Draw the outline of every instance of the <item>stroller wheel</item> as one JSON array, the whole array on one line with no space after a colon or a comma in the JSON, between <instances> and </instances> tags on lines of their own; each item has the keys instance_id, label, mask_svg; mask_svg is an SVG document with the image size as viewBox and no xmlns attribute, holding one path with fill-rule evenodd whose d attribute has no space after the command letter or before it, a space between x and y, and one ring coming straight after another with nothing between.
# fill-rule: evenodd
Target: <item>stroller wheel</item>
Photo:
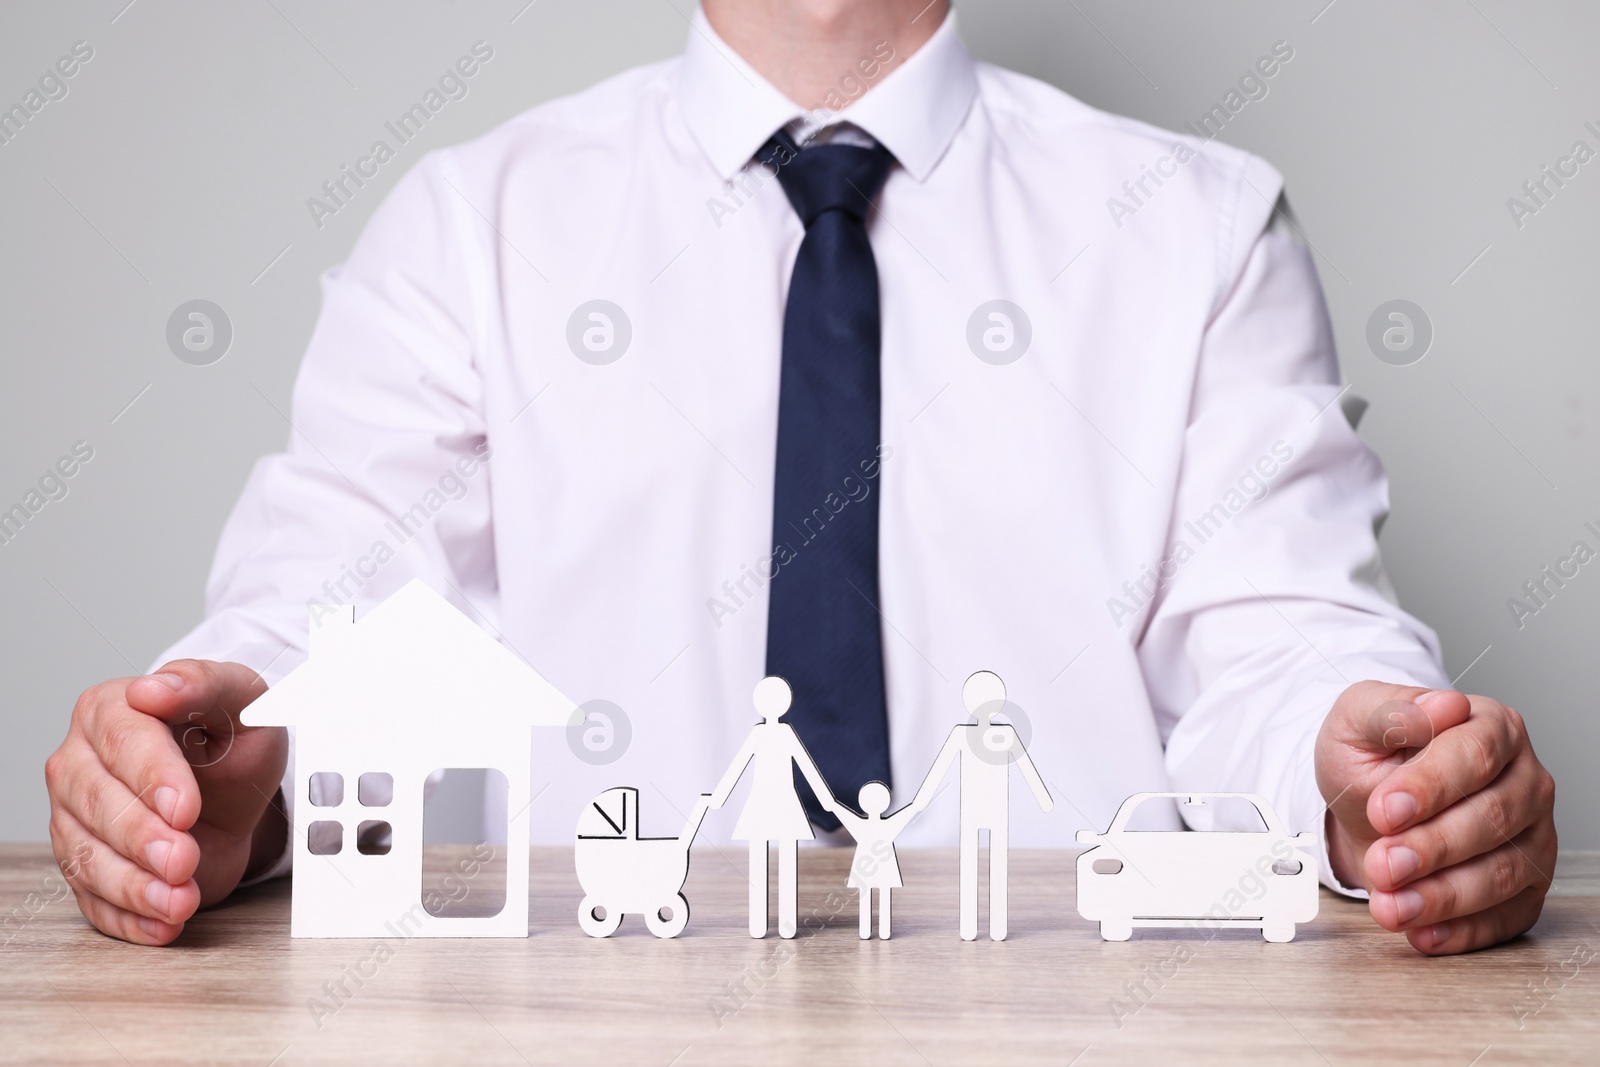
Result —
<instances>
[{"instance_id":1,"label":"stroller wheel","mask_svg":"<svg viewBox=\"0 0 1600 1067\"><path fill-rule=\"evenodd\" d=\"M645 920L648 929L657 937L668 938L677 936L686 926L689 916L689 905L683 894L678 894L654 911L646 913Z\"/></svg>"},{"instance_id":2,"label":"stroller wheel","mask_svg":"<svg viewBox=\"0 0 1600 1067\"><path fill-rule=\"evenodd\" d=\"M618 929L622 918L621 911L604 908L596 898L585 895L579 907L578 920L580 928L588 935L594 937L608 937Z\"/></svg>"}]
</instances>

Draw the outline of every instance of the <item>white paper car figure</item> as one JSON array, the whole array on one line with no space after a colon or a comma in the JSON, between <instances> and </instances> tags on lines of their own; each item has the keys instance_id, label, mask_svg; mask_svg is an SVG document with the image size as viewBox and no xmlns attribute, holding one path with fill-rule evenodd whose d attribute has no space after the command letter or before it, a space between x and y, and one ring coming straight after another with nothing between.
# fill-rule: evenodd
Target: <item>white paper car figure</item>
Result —
<instances>
[{"instance_id":1,"label":"white paper car figure","mask_svg":"<svg viewBox=\"0 0 1600 1067\"><path fill-rule=\"evenodd\" d=\"M1076 842L1090 846L1077 860L1077 909L1085 919L1099 922L1103 940L1129 940L1134 927L1260 928L1267 942L1292 941L1296 925L1315 918L1319 903L1314 834L1288 835L1265 798L1245 793L1148 793L1135 794L1124 802L1104 835L1081 829ZM1265 825L1265 831L1130 831L1127 827L1136 809L1147 801L1165 798L1197 805L1213 799L1233 798L1253 804Z\"/></svg>"},{"instance_id":2,"label":"white paper car figure","mask_svg":"<svg viewBox=\"0 0 1600 1067\"><path fill-rule=\"evenodd\" d=\"M686 927L690 905L681 892L689 870L690 846L707 811L710 795L701 795L679 836L671 838L646 838L639 836L638 791L635 787L616 787L603 792L579 814L574 854L577 873L585 894L579 909L579 926L592 937L607 937L616 931L625 913L641 913L650 932L661 938L675 937Z\"/></svg>"}]
</instances>

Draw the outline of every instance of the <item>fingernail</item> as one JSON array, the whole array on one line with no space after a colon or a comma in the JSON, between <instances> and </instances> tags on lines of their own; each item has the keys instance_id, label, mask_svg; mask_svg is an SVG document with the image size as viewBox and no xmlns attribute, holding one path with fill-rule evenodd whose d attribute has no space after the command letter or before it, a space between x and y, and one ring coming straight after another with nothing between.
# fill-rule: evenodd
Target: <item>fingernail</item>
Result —
<instances>
[{"instance_id":1,"label":"fingernail","mask_svg":"<svg viewBox=\"0 0 1600 1067\"><path fill-rule=\"evenodd\" d=\"M146 846L145 852L151 869L165 880L167 863L173 847L170 841L163 839L155 839Z\"/></svg>"},{"instance_id":2,"label":"fingernail","mask_svg":"<svg viewBox=\"0 0 1600 1067\"><path fill-rule=\"evenodd\" d=\"M157 811L170 825L173 821L178 797L177 790L167 786L161 786L154 791L153 800Z\"/></svg>"},{"instance_id":3,"label":"fingernail","mask_svg":"<svg viewBox=\"0 0 1600 1067\"><path fill-rule=\"evenodd\" d=\"M1411 889L1403 889L1393 894L1398 922L1403 925L1415 919L1422 911L1425 903L1421 893Z\"/></svg>"},{"instance_id":4,"label":"fingernail","mask_svg":"<svg viewBox=\"0 0 1600 1067\"><path fill-rule=\"evenodd\" d=\"M137 921L139 927L146 935L156 940L164 939L165 932L161 925L155 920L140 916Z\"/></svg>"},{"instance_id":5,"label":"fingernail","mask_svg":"<svg viewBox=\"0 0 1600 1067\"><path fill-rule=\"evenodd\" d=\"M185 682L181 676L170 673L157 673L144 676L148 679L158 681L164 684L174 690L179 690L184 686Z\"/></svg>"},{"instance_id":6,"label":"fingernail","mask_svg":"<svg viewBox=\"0 0 1600 1067\"><path fill-rule=\"evenodd\" d=\"M1423 703L1438 691L1430 689L1419 694L1413 698L1413 703L1419 704Z\"/></svg>"},{"instance_id":7,"label":"fingernail","mask_svg":"<svg viewBox=\"0 0 1600 1067\"><path fill-rule=\"evenodd\" d=\"M1446 922L1441 922L1426 928L1419 933L1418 940L1423 943L1420 947L1432 949L1441 945L1449 938L1451 930L1450 923Z\"/></svg>"},{"instance_id":8,"label":"fingernail","mask_svg":"<svg viewBox=\"0 0 1600 1067\"><path fill-rule=\"evenodd\" d=\"M147 901L152 908L164 916L170 915L170 910L172 887L161 880L154 880L147 884L145 894Z\"/></svg>"},{"instance_id":9,"label":"fingernail","mask_svg":"<svg viewBox=\"0 0 1600 1067\"><path fill-rule=\"evenodd\" d=\"M1398 792L1389 795L1383 800L1384 811L1393 831L1407 824L1416 814L1419 808L1416 799L1408 793Z\"/></svg>"},{"instance_id":10,"label":"fingernail","mask_svg":"<svg viewBox=\"0 0 1600 1067\"><path fill-rule=\"evenodd\" d=\"M1392 885L1397 885L1406 879L1420 867L1420 855L1408 846L1396 846L1388 849L1386 855Z\"/></svg>"}]
</instances>

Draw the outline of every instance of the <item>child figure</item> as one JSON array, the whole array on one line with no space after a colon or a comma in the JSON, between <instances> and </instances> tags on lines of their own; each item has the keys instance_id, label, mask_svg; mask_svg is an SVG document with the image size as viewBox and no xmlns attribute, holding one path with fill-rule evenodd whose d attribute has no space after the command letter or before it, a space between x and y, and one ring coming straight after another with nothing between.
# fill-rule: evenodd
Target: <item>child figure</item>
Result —
<instances>
[{"instance_id":1,"label":"child figure","mask_svg":"<svg viewBox=\"0 0 1600 1067\"><path fill-rule=\"evenodd\" d=\"M903 885L893 841L920 809L914 803L887 817L883 815L890 802L890 790L882 782L873 781L861 786L857 801L865 817L858 817L841 804L834 811L857 844L847 885L858 889L860 894L860 938L871 939L872 889L879 889L879 935L883 940L891 938L891 890Z\"/></svg>"}]
</instances>

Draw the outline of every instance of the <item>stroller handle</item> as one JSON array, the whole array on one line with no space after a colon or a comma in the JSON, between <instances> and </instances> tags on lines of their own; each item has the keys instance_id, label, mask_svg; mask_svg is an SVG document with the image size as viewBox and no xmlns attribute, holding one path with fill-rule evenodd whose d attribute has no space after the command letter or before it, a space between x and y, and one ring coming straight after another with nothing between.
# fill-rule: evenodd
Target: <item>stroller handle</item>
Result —
<instances>
[{"instance_id":1,"label":"stroller handle","mask_svg":"<svg viewBox=\"0 0 1600 1067\"><path fill-rule=\"evenodd\" d=\"M693 841L709 809L712 794L700 794L688 817L684 828L679 837L680 843L687 848Z\"/></svg>"}]
</instances>

